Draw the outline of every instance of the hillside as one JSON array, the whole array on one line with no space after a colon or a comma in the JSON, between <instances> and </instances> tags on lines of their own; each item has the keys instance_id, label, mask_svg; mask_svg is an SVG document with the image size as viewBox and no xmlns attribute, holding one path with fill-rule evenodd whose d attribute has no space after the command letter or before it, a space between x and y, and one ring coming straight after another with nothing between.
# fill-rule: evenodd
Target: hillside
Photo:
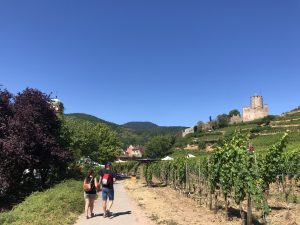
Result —
<instances>
[{"instance_id":1,"label":"hillside","mask_svg":"<svg viewBox=\"0 0 300 225\"><path fill-rule=\"evenodd\" d=\"M70 114L66 114L66 116L72 118L83 121L88 121L94 123L103 123L107 125L115 131L116 131L120 139L123 144L123 148L131 144L139 144L143 145L150 139L154 136L164 134L168 134L175 135L186 127L178 126L159 126L153 123L149 122L131 122L121 125L116 124L99 118L98 117L83 113L72 113Z\"/></svg>"},{"instance_id":2,"label":"hillside","mask_svg":"<svg viewBox=\"0 0 300 225\"><path fill-rule=\"evenodd\" d=\"M186 127L180 126L159 126L153 123L149 122L129 122L121 126L126 127L134 130L139 133L146 132L159 135L160 134L174 134L174 135L183 130L187 128Z\"/></svg>"},{"instance_id":3,"label":"hillside","mask_svg":"<svg viewBox=\"0 0 300 225\"><path fill-rule=\"evenodd\" d=\"M69 117L80 120L85 121L87 121L95 123L103 123L111 127L115 127L114 128L120 126L114 123L103 120L95 116L83 113L69 113L71 114L66 114L67 117Z\"/></svg>"},{"instance_id":4,"label":"hillside","mask_svg":"<svg viewBox=\"0 0 300 225\"><path fill-rule=\"evenodd\" d=\"M177 146L181 148L187 144L197 144L202 149L219 141L231 135L235 130L239 130L243 133L249 133L251 137L251 143L254 147L256 151L263 151L267 149L273 144L277 142L288 129L290 131L287 148L287 150L292 150L300 148L300 109L296 109L291 111L280 116L270 116L266 118L253 121L249 122L241 123L229 126L221 129L217 129L210 132L200 132L193 134L189 135L185 138L178 140Z\"/></svg>"},{"instance_id":5,"label":"hillside","mask_svg":"<svg viewBox=\"0 0 300 225\"><path fill-rule=\"evenodd\" d=\"M124 124L121 126L126 127L132 129L136 131L144 131L149 130L155 128L156 128L159 126L155 124L150 122L129 122Z\"/></svg>"}]
</instances>

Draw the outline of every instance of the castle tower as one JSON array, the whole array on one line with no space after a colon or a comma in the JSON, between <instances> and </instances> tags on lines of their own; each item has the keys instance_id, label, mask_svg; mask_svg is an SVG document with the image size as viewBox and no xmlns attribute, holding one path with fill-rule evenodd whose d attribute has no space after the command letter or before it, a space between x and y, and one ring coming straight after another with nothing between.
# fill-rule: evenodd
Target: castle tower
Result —
<instances>
[{"instance_id":1,"label":"castle tower","mask_svg":"<svg viewBox=\"0 0 300 225\"><path fill-rule=\"evenodd\" d=\"M251 96L250 100L251 104L251 108L254 109L263 108L263 100L262 96Z\"/></svg>"},{"instance_id":2,"label":"castle tower","mask_svg":"<svg viewBox=\"0 0 300 225\"><path fill-rule=\"evenodd\" d=\"M56 113L63 113L64 111L64 107L62 102L57 98L52 98L51 101L51 105L53 109L54 109Z\"/></svg>"},{"instance_id":3,"label":"castle tower","mask_svg":"<svg viewBox=\"0 0 300 225\"><path fill-rule=\"evenodd\" d=\"M263 118L267 116L268 116L268 106L267 104L263 104L263 97L261 96L257 96L251 96L250 99L250 107L243 107L243 120L244 122L251 121L257 119Z\"/></svg>"}]
</instances>

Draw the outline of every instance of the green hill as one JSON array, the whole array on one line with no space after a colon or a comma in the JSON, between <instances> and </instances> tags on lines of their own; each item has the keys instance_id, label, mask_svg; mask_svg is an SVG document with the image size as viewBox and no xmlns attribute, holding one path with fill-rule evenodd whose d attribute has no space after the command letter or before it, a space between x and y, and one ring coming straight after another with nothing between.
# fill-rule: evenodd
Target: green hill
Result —
<instances>
[{"instance_id":1,"label":"green hill","mask_svg":"<svg viewBox=\"0 0 300 225\"><path fill-rule=\"evenodd\" d=\"M114 123L103 120L95 116L83 113L69 113L71 114L66 114L67 117L69 117L80 120L85 121L87 121L95 123L103 123L111 127L115 128L119 126L120 125L118 125Z\"/></svg>"},{"instance_id":2,"label":"green hill","mask_svg":"<svg viewBox=\"0 0 300 225\"><path fill-rule=\"evenodd\" d=\"M160 134L174 134L174 135L181 131L185 129L187 127L179 126L159 126L153 123L149 122L129 122L121 126L126 127L134 130L139 133L146 132L159 135Z\"/></svg>"},{"instance_id":3,"label":"green hill","mask_svg":"<svg viewBox=\"0 0 300 225\"><path fill-rule=\"evenodd\" d=\"M251 137L251 143L254 147L256 151L260 151L262 152L267 149L273 144L279 141L283 134L288 130L290 131L288 141L287 150L300 149L300 109L296 109L284 114L277 116L271 116L253 121L230 125L224 128L218 129L208 132L200 132L193 134L187 136L178 141L177 146L181 147L181 148L187 144L199 144L200 149L204 149L208 145L214 144L221 140L230 136L235 130L239 130L243 133L249 133Z\"/></svg>"},{"instance_id":4,"label":"green hill","mask_svg":"<svg viewBox=\"0 0 300 225\"><path fill-rule=\"evenodd\" d=\"M168 134L175 135L186 127L176 126L169 126L171 127L163 126L159 126L153 123L149 122L131 122L121 125L116 124L99 118L88 114L80 113L72 113L70 114L66 114L66 116L72 118L83 121L88 121L94 123L103 123L107 125L115 131L116 131L120 139L123 144L123 148L131 144L136 145L138 144L143 145L150 139L154 136L164 134Z\"/></svg>"},{"instance_id":5,"label":"green hill","mask_svg":"<svg viewBox=\"0 0 300 225\"><path fill-rule=\"evenodd\" d=\"M159 126L151 122L129 122L124 124L121 126L126 127L132 129L136 131L143 131L150 130L154 128L156 128Z\"/></svg>"}]
</instances>

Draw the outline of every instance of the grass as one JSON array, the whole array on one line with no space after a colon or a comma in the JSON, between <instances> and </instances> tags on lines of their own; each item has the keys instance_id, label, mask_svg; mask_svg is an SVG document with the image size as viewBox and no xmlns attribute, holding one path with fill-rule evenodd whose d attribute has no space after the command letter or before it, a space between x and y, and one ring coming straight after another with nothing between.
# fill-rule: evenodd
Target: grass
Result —
<instances>
[{"instance_id":1,"label":"grass","mask_svg":"<svg viewBox=\"0 0 300 225\"><path fill-rule=\"evenodd\" d=\"M289 119L300 118L300 112L295 112L291 113L284 115L286 116L278 117L275 119L276 121Z\"/></svg>"},{"instance_id":2,"label":"grass","mask_svg":"<svg viewBox=\"0 0 300 225\"><path fill-rule=\"evenodd\" d=\"M251 140L251 142L255 148L257 150L261 152L265 151L266 150L272 146L274 144L278 142L283 135L283 133L284 132L273 135L271 135L259 136ZM288 143L286 149L288 151L296 149L300 149L300 136L299 132L291 132L288 137Z\"/></svg>"},{"instance_id":3,"label":"grass","mask_svg":"<svg viewBox=\"0 0 300 225\"><path fill-rule=\"evenodd\" d=\"M5 225L57 225L73 224L78 217L78 215L82 213L84 205L83 193L82 188L82 182L73 180L67 180L43 192L35 192L25 199L25 201L17 205L12 211L6 212L0 214L0 224Z\"/></svg>"}]
</instances>

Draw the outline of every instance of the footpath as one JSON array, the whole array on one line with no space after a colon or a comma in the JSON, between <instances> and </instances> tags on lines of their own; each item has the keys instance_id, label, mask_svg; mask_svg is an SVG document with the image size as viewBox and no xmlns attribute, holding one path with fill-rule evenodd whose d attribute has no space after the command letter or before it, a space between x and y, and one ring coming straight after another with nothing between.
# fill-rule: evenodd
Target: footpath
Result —
<instances>
[{"instance_id":1,"label":"footpath","mask_svg":"<svg viewBox=\"0 0 300 225\"><path fill-rule=\"evenodd\" d=\"M108 218L104 218L103 215L101 195L101 191L98 195L98 199L95 202L95 206L94 210L95 216L91 218L87 219L86 218L84 213L80 215L75 225L97 225L101 224L110 225L142 225L140 224L146 225L150 225L146 217L133 200L129 198L124 187L122 182L118 182L114 184L115 196L115 200L111 210L112 216Z\"/></svg>"}]
</instances>

